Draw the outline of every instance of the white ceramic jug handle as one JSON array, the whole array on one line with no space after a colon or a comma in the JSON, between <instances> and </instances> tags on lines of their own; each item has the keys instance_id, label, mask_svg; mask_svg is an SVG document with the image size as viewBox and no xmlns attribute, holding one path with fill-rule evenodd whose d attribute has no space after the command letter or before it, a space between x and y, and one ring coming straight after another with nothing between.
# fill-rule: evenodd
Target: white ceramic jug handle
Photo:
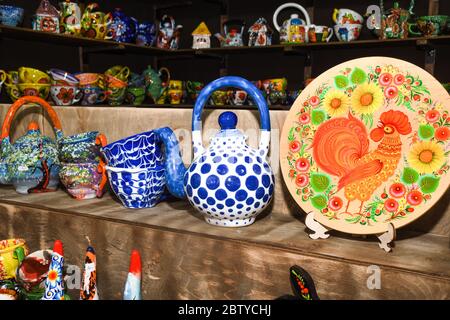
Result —
<instances>
[{"instance_id":1,"label":"white ceramic jug handle","mask_svg":"<svg viewBox=\"0 0 450 320\"><path fill-rule=\"evenodd\" d=\"M311 24L310 17L308 13L304 7L299 4L295 3L286 3L277 8L273 16L273 23L278 32L281 28L279 25L277 21L278 16L281 11L287 8L293 7L301 11L303 14L305 18L306 25L310 25Z\"/></svg>"},{"instance_id":2,"label":"white ceramic jug handle","mask_svg":"<svg viewBox=\"0 0 450 320\"><path fill-rule=\"evenodd\" d=\"M334 34L333 28L329 27L328 26L329 34L329 35L326 39L326 40L328 43Z\"/></svg>"}]
</instances>

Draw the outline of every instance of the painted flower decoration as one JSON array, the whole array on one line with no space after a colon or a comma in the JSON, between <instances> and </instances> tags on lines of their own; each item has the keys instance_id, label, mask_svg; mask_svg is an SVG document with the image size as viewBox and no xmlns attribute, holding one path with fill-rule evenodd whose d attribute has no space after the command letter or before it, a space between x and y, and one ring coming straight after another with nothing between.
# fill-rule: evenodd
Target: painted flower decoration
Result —
<instances>
[{"instance_id":1,"label":"painted flower decoration","mask_svg":"<svg viewBox=\"0 0 450 320\"><path fill-rule=\"evenodd\" d=\"M69 103L73 100L73 96L74 92L73 88L65 89L67 88L61 88L61 89L57 95L57 98L63 102L65 104Z\"/></svg>"},{"instance_id":2,"label":"painted flower decoration","mask_svg":"<svg viewBox=\"0 0 450 320\"><path fill-rule=\"evenodd\" d=\"M49 281L53 284L55 283L55 282L58 278L58 274L57 270L53 269L52 269L48 272L48 276L47 277Z\"/></svg>"},{"instance_id":3,"label":"painted flower decoration","mask_svg":"<svg viewBox=\"0 0 450 320\"><path fill-rule=\"evenodd\" d=\"M296 160L295 165L296 169L301 172L305 172L309 170L310 166L308 159L304 158L300 158Z\"/></svg>"},{"instance_id":4,"label":"painted flower decoration","mask_svg":"<svg viewBox=\"0 0 450 320\"><path fill-rule=\"evenodd\" d=\"M350 99L344 92L337 90L331 90L326 94L324 98L323 105L325 110L329 115L333 117L338 116L345 115L348 113L350 105Z\"/></svg>"},{"instance_id":5,"label":"painted flower decoration","mask_svg":"<svg viewBox=\"0 0 450 320\"><path fill-rule=\"evenodd\" d=\"M406 192L406 190L405 186L401 183L395 183L393 184L392 184L389 190L390 195L395 198L400 198L404 196Z\"/></svg>"},{"instance_id":6,"label":"painted flower decoration","mask_svg":"<svg viewBox=\"0 0 450 320\"><path fill-rule=\"evenodd\" d=\"M310 106L317 106L320 102L320 98L317 96L313 96L309 99L309 103L312 105Z\"/></svg>"},{"instance_id":7,"label":"painted flower decoration","mask_svg":"<svg viewBox=\"0 0 450 320\"><path fill-rule=\"evenodd\" d=\"M393 99L397 97L398 95L398 88L395 86L389 86L384 90L384 94L386 98L391 99Z\"/></svg>"},{"instance_id":8,"label":"painted flower decoration","mask_svg":"<svg viewBox=\"0 0 450 320\"><path fill-rule=\"evenodd\" d=\"M304 174L300 174L296 176L295 182L298 187L303 187L307 186L309 182L309 178L308 175Z\"/></svg>"},{"instance_id":9,"label":"painted flower decoration","mask_svg":"<svg viewBox=\"0 0 450 320\"><path fill-rule=\"evenodd\" d=\"M425 117L428 122L433 123L439 120L440 116L440 112L435 109L431 109L433 110L429 110L426 114Z\"/></svg>"},{"instance_id":10,"label":"painted flower decoration","mask_svg":"<svg viewBox=\"0 0 450 320\"><path fill-rule=\"evenodd\" d=\"M396 212L398 209L399 205L397 201L394 199L390 198L386 200L384 204L384 208L389 212Z\"/></svg>"},{"instance_id":11,"label":"painted flower decoration","mask_svg":"<svg viewBox=\"0 0 450 320\"><path fill-rule=\"evenodd\" d=\"M310 113L302 113L299 117L299 122L302 124L307 124L309 123L311 118L309 114Z\"/></svg>"},{"instance_id":12,"label":"painted flower decoration","mask_svg":"<svg viewBox=\"0 0 450 320\"><path fill-rule=\"evenodd\" d=\"M440 141L445 141L449 139L450 135L450 129L447 127L438 127L435 131L435 138Z\"/></svg>"},{"instance_id":13,"label":"painted flower decoration","mask_svg":"<svg viewBox=\"0 0 450 320\"><path fill-rule=\"evenodd\" d=\"M392 83L393 77L390 73L383 73L385 74L381 74L379 78L379 83L383 86L388 86Z\"/></svg>"},{"instance_id":14,"label":"painted flower decoration","mask_svg":"<svg viewBox=\"0 0 450 320\"><path fill-rule=\"evenodd\" d=\"M421 204L423 200L423 196L421 192L417 190L412 190L414 191L409 192L406 199L407 199L407 202L411 205L416 206Z\"/></svg>"},{"instance_id":15,"label":"painted flower decoration","mask_svg":"<svg viewBox=\"0 0 450 320\"><path fill-rule=\"evenodd\" d=\"M420 141L413 144L408 156L408 161L410 165L420 173L431 173L437 170L444 164L445 160L444 150L442 148L439 144L433 141Z\"/></svg>"},{"instance_id":16,"label":"painted flower decoration","mask_svg":"<svg viewBox=\"0 0 450 320\"><path fill-rule=\"evenodd\" d=\"M296 153L300 151L301 147L301 145L299 141L295 140L294 140L290 142L289 147L290 151L294 153Z\"/></svg>"},{"instance_id":17,"label":"painted flower decoration","mask_svg":"<svg viewBox=\"0 0 450 320\"><path fill-rule=\"evenodd\" d=\"M337 211L341 209L343 205L343 200L339 197L335 196L331 198L330 199L328 203L329 208L333 211Z\"/></svg>"},{"instance_id":18,"label":"painted flower decoration","mask_svg":"<svg viewBox=\"0 0 450 320\"><path fill-rule=\"evenodd\" d=\"M384 102L383 91L374 83L364 83L356 88L352 96L351 101L352 107L355 112L359 114L372 114L382 106Z\"/></svg>"},{"instance_id":19,"label":"painted flower decoration","mask_svg":"<svg viewBox=\"0 0 450 320\"><path fill-rule=\"evenodd\" d=\"M394 84L398 86L402 85L405 81L405 76L401 74L396 74L394 77Z\"/></svg>"}]
</instances>

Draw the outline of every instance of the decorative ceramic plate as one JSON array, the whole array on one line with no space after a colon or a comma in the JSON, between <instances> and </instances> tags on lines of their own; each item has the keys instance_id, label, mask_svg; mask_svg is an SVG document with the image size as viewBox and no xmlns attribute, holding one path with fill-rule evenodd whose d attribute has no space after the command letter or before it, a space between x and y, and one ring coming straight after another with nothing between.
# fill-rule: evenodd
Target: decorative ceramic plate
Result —
<instances>
[{"instance_id":1,"label":"decorative ceramic plate","mask_svg":"<svg viewBox=\"0 0 450 320\"><path fill-rule=\"evenodd\" d=\"M450 96L441 84L427 72L413 64L401 60L385 57L371 57L348 61L330 69L314 80L297 98L286 119L281 136L280 158L283 177L292 196L305 212L315 212L314 218L327 228L354 234L373 234L385 232L391 222L397 229L410 223L422 215L434 205L447 190L450 179L448 156L450 152Z\"/></svg>"}]
</instances>

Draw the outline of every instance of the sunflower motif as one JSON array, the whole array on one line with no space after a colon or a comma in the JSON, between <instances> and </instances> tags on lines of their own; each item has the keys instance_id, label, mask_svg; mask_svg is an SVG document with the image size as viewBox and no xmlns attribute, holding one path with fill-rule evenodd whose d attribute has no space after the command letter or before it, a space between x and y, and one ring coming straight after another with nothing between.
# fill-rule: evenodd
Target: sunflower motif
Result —
<instances>
[{"instance_id":1,"label":"sunflower motif","mask_svg":"<svg viewBox=\"0 0 450 320\"><path fill-rule=\"evenodd\" d=\"M351 100L352 108L356 113L361 114L371 114L380 108L384 104L383 91L374 83L366 83L357 87L353 93Z\"/></svg>"},{"instance_id":2,"label":"sunflower motif","mask_svg":"<svg viewBox=\"0 0 450 320\"><path fill-rule=\"evenodd\" d=\"M437 143L433 141L423 141L413 144L408 156L408 161L410 165L420 173L431 173L437 170L444 164L445 160L444 151L441 146Z\"/></svg>"},{"instance_id":3,"label":"sunflower motif","mask_svg":"<svg viewBox=\"0 0 450 320\"><path fill-rule=\"evenodd\" d=\"M324 98L323 103L324 108L329 115L333 117L336 116L347 115L350 105L350 99L344 92L337 90L331 90L326 94Z\"/></svg>"}]
</instances>

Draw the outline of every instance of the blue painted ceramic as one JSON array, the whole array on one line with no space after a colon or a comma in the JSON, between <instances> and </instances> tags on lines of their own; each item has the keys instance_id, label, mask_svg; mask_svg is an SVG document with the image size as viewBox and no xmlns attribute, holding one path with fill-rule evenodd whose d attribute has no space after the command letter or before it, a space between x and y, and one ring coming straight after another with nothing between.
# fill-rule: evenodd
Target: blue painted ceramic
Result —
<instances>
[{"instance_id":1,"label":"blue painted ceramic","mask_svg":"<svg viewBox=\"0 0 450 320\"><path fill-rule=\"evenodd\" d=\"M112 22L108 25L107 29L107 33L105 39L109 39L113 40L117 42L134 43L136 39L138 24L137 20L135 18L126 16L120 8L116 8L112 15Z\"/></svg>"},{"instance_id":2,"label":"blue painted ceramic","mask_svg":"<svg viewBox=\"0 0 450 320\"><path fill-rule=\"evenodd\" d=\"M148 22L143 22L139 23L138 28L136 39L136 44L142 46L153 46L155 42L156 38L156 26L154 23Z\"/></svg>"},{"instance_id":3,"label":"blue painted ceramic","mask_svg":"<svg viewBox=\"0 0 450 320\"><path fill-rule=\"evenodd\" d=\"M201 92L194 107L192 123L193 135L194 160L184 176L184 187L189 203L203 214L207 223L219 226L230 227L248 226L255 221L255 217L265 209L271 200L274 190L274 179L272 170L267 159L270 140L270 121L267 103L260 91L251 82L239 77L224 77L214 81L205 87ZM236 129L238 118L233 112L224 112L219 117L220 132L211 139L210 145L206 150L202 144L201 119L203 107L213 92L224 87L235 87L246 91L256 104L260 113L261 125L259 149L253 149L246 144L247 137L240 130Z\"/></svg>"},{"instance_id":4,"label":"blue painted ceramic","mask_svg":"<svg viewBox=\"0 0 450 320\"><path fill-rule=\"evenodd\" d=\"M24 14L24 9L19 7L7 5L0 5L0 23L4 25L16 27L22 23Z\"/></svg>"}]
</instances>

